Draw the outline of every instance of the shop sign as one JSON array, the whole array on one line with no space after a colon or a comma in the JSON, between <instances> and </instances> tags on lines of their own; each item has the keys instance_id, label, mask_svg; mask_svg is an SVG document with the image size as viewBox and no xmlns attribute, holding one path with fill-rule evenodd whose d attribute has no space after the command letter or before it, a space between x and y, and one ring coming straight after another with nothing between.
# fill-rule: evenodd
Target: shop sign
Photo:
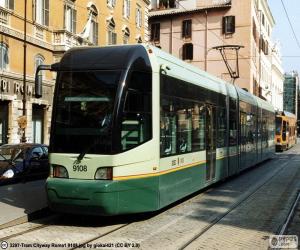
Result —
<instances>
[{"instance_id":1,"label":"shop sign","mask_svg":"<svg viewBox=\"0 0 300 250\"><path fill-rule=\"evenodd\" d=\"M21 97L24 93L24 84L21 82L13 80L5 79L1 79L0 82L0 93L10 94L21 95ZM32 96L34 92L33 85L29 83L27 83L26 86L26 95L28 96Z\"/></svg>"}]
</instances>

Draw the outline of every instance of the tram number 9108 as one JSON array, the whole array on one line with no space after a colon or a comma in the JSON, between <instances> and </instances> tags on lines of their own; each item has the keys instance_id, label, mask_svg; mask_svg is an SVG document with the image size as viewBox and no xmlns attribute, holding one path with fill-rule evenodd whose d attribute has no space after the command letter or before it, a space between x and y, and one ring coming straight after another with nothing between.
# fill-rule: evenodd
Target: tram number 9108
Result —
<instances>
[{"instance_id":1,"label":"tram number 9108","mask_svg":"<svg viewBox=\"0 0 300 250\"><path fill-rule=\"evenodd\" d=\"M73 165L73 171L76 172L87 172L87 165Z\"/></svg>"}]
</instances>

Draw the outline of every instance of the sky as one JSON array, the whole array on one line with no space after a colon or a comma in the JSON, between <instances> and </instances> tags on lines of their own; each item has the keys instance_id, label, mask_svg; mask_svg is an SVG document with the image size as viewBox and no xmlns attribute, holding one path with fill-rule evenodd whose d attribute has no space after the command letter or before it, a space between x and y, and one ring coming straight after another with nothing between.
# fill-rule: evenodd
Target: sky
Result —
<instances>
[{"instance_id":1,"label":"sky","mask_svg":"<svg viewBox=\"0 0 300 250\"><path fill-rule=\"evenodd\" d=\"M279 41L281 46L281 51L283 66L285 72L290 72L295 69L300 75L300 44L298 46L296 41L294 37L284 10L282 5L281 0L268 0L269 4L271 10L276 23L274 28L272 37L274 41ZM298 0L282 0L286 8L287 12L299 42L300 43L300 1ZM299 56L299 57L290 57L292 56Z\"/></svg>"}]
</instances>

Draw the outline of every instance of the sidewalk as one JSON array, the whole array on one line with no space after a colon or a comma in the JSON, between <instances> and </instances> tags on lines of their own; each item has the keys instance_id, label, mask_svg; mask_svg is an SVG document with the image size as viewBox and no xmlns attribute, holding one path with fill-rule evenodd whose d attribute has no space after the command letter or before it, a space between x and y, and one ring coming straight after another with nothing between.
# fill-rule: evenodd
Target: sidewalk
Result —
<instances>
[{"instance_id":1,"label":"sidewalk","mask_svg":"<svg viewBox=\"0 0 300 250\"><path fill-rule=\"evenodd\" d=\"M45 180L37 180L39 181L34 181L23 183L14 184L10 185L0 186L0 229L10 226L26 222L29 220L31 215L47 207L47 204L45 188Z\"/></svg>"}]
</instances>

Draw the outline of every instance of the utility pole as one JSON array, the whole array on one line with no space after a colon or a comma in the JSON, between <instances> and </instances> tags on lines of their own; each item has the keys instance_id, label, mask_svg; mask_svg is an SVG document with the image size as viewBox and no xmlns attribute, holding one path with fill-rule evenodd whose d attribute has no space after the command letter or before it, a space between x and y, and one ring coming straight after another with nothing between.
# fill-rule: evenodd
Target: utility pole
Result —
<instances>
[{"instance_id":1,"label":"utility pole","mask_svg":"<svg viewBox=\"0 0 300 250\"><path fill-rule=\"evenodd\" d=\"M24 50L23 67L23 100L22 98L23 106L22 113L24 121L26 124L26 126L24 126L22 135L21 142L25 143L26 141L26 136L27 118L26 102L27 100L26 93L27 95L26 76L26 65L27 39L27 0L23 0L25 1L24 14L24 37L23 46Z\"/></svg>"}]
</instances>

